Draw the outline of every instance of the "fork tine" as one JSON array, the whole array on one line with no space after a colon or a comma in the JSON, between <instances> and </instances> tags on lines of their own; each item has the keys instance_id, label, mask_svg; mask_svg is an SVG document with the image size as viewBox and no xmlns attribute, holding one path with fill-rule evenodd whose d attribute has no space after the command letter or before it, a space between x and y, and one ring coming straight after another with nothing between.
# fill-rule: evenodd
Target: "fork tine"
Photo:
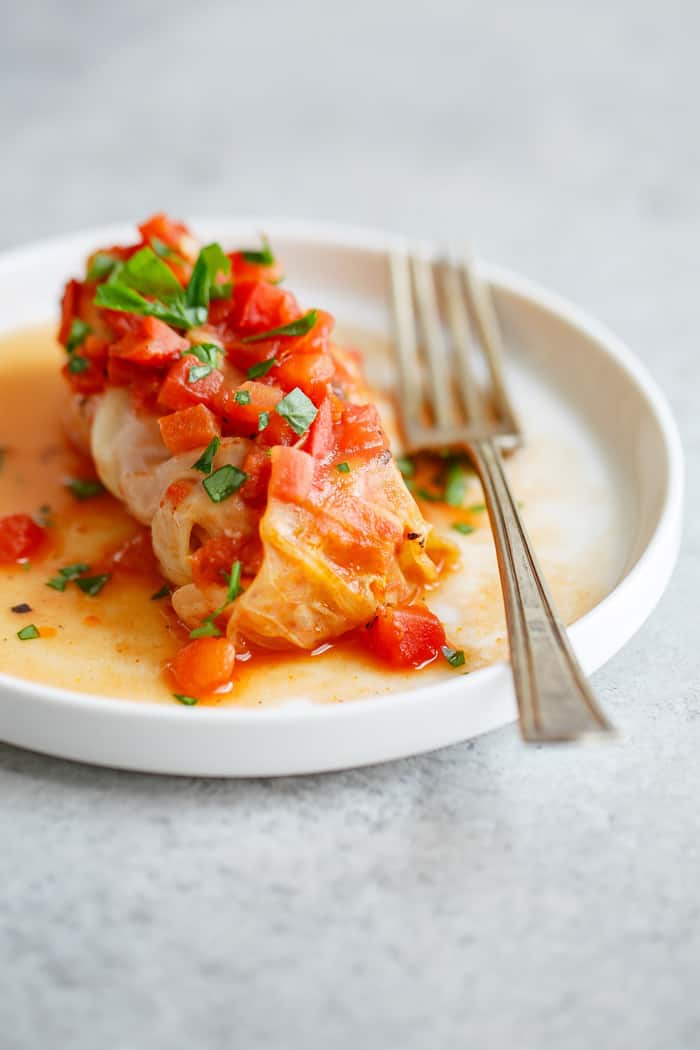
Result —
<instances>
[{"instance_id":1,"label":"fork tine","mask_svg":"<svg viewBox=\"0 0 700 1050\"><path fill-rule=\"evenodd\" d=\"M425 257L417 256L412 259L418 314L422 329L425 356L428 364L430 400L435 422L438 426L446 427L454 422L450 390L451 386L447 355L447 347L438 310L431 262Z\"/></svg>"},{"instance_id":2,"label":"fork tine","mask_svg":"<svg viewBox=\"0 0 700 1050\"><path fill-rule=\"evenodd\" d=\"M491 297L487 287L479 276L473 259L469 253L465 253L462 260L461 272L469 299L472 305L481 341L487 361L493 387L498 413L514 437L520 438L521 430L518 420L507 393L502 365L503 353L503 346L500 328Z\"/></svg>"},{"instance_id":3,"label":"fork tine","mask_svg":"<svg viewBox=\"0 0 700 1050\"><path fill-rule=\"evenodd\" d=\"M477 426L483 422L479 391L475 381L472 365L472 344L469 318L460 281L457 263L451 257L443 260L441 266L443 287L450 333L456 354L457 378L463 406L469 423Z\"/></svg>"},{"instance_id":4,"label":"fork tine","mask_svg":"<svg viewBox=\"0 0 700 1050\"><path fill-rule=\"evenodd\" d=\"M419 425L422 415L421 373L416 340L416 330L410 269L408 257L404 252L397 250L392 251L390 258L391 281L396 332L396 344L398 352L399 375L402 403L402 415L405 429L411 442L411 430Z\"/></svg>"}]
</instances>

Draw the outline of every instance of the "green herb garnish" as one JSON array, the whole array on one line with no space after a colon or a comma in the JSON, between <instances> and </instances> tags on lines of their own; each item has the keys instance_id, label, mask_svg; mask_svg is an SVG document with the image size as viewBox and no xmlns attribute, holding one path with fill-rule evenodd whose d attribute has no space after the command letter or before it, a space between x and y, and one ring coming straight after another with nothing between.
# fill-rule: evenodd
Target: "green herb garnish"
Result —
<instances>
[{"instance_id":1,"label":"green herb garnish","mask_svg":"<svg viewBox=\"0 0 700 1050\"><path fill-rule=\"evenodd\" d=\"M262 240L263 246L261 250L249 250L247 249L241 250L241 254L245 261L256 265L269 266L275 264L275 258L272 252L267 238L263 235Z\"/></svg>"},{"instance_id":2,"label":"green herb garnish","mask_svg":"<svg viewBox=\"0 0 700 1050\"><path fill-rule=\"evenodd\" d=\"M213 462L213 460L220 446L220 437L214 436L198 460L192 465L192 469L195 469L207 475L211 474Z\"/></svg>"},{"instance_id":3,"label":"green herb garnish","mask_svg":"<svg viewBox=\"0 0 700 1050\"><path fill-rule=\"evenodd\" d=\"M216 471L203 480L203 486L212 502L219 503L225 500L238 491L247 479L248 475L233 465L227 464Z\"/></svg>"},{"instance_id":4,"label":"green herb garnish","mask_svg":"<svg viewBox=\"0 0 700 1050\"><path fill-rule=\"evenodd\" d=\"M414 478L415 473L415 463L410 457L402 456L396 457L396 464L400 472L404 479Z\"/></svg>"},{"instance_id":5,"label":"green herb garnish","mask_svg":"<svg viewBox=\"0 0 700 1050\"><path fill-rule=\"evenodd\" d=\"M68 371L72 374L80 374L88 370L90 364L89 360L75 353L68 362Z\"/></svg>"},{"instance_id":6,"label":"green herb garnish","mask_svg":"<svg viewBox=\"0 0 700 1050\"><path fill-rule=\"evenodd\" d=\"M198 704L198 698L194 697L184 694L173 693L174 698L180 703L186 706L193 706Z\"/></svg>"},{"instance_id":7,"label":"green herb garnish","mask_svg":"<svg viewBox=\"0 0 700 1050\"><path fill-rule=\"evenodd\" d=\"M87 281L91 282L95 282L108 278L120 261L116 256L106 252L97 252L90 261L86 277Z\"/></svg>"},{"instance_id":8,"label":"green herb garnish","mask_svg":"<svg viewBox=\"0 0 700 1050\"><path fill-rule=\"evenodd\" d=\"M466 489L467 475L464 466L460 463L455 461L450 464L448 469L444 497L445 502L451 506L457 507L462 506Z\"/></svg>"},{"instance_id":9,"label":"green herb garnish","mask_svg":"<svg viewBox=\"0 0 700 1050\"><path fill-rule=\"evenodd\" d=\"M270 419L270 414L268 411L264 411L258 414L258 430L259 432L263 430L268 426Z\"/></svg>"},{"instance_id":10,"label":"green herb garnish","mask_svg":"<svg viewBox=\"0 0 700 1050\"><path fill-rule=\"evenodd\" d=\"M65 591L68 583L77 578L82 573L90 571L90 566L86 563L79 562L58 569L59 575L47 581L47 585L53 589L61 592Z\"/></svg>"},{"instance_id":11,"label":"green herb garnish","mask_svg":"<svg viewBox=\"0 0 700 1050\"><path fill-rule=\"evenodd\" d=\"M314 404L300 388L296 387L292 391L279 401L274 410L281 416L288 421L293 430L299 435L305 433L313 422L318 411Z\"/></svg>"},{"instance_id":12,"label":"green herb garnish","mask_svg":"<svg viewBox=\"0 0 700 1050\"><path fill-rule=\"evenodd\" d=\"M150 237L150 243L155 253L162 259L170 259L180 263L185 263L186 261L176 250L156 236Z\"/></svg>"},{"instance_id":13,"label":"green herb garnish","mask_svg":"<svg viewBox=\"0 0 700 1050\"><path fill-rule=\"evenodd\" d=\"M465 655L463 651L454 649L447 646L442 646L442 653L449 664L453 667L459 667L464 665L465 661Z\"/></svg>"},{"instance_id":14,"label":"green herb garnish","mask_svg":"<svg viewBox=\"0 0 700 1050\"><path fill-rule=\"evenodd\" d=\"M143 247L127 260L119 274L119 282L144 296L151 296L164 302L176 300L182 295L182 286L166 263L150 247Z\"/></svg>"},{"instance_id":15,"label":"green herb garnish","mask_svg":"<svg viewBox=\"0 0 700 1050\"><path fill-rule=\"evenodd\" d=\"M78 318L74 318L71 323L68 338L66 344L66 350L71 354L82 345L85 340L92 330L90 325Z\"/></svg>"},{"instance_id":16,"label":"green herb garnish","mask_svg":"<svg viewBox=\"0 0 700 1050\"><path fill-rule=\"evenodd\" d=\"M75 580L78 587L86 594L93 597L98 595L111 577L111 574L107 573L89 577L80 577Z\"/></svg>"},{"instance_id":17,"label":"green herb garnish","mask_svg":"<svg viewBox=\"0 0 700 1050\"><path fill-rule=\"evenodd\" d=\"M226 275L230 274L231 268L231 262L218 243L213 243L201 248L185 293L185 306L192 308L197 308L203 310L206 316L211 299L230 293L230 285L217 285L217 275L222 272Z\"/></svg>"},{"instance_id":18,"label":"green herb garnish","mask_svg":"<svg viewBox=\"0 0 700 1050\"><path fill-rule=\"evenodd\" d=\"M337 471L341 473L346 473L346 474L350 472L350 467L347 462L343 462L336 465Z\"/></svg>"},{"instance_id":19,"label":"green herb garnish","mask_svg":"<svg viewBox=\"0 0 700 1050\"><path fill-rule=\"evenodd\" d=\"M255 379L265 375L271 370L271 368L278 364L277 359L273 357L257 363L256 363L247 370L247 377L250 379Z\"/></svg>"},{"instance_id":20,"label":"green herb garnish","mask_svg":"<svg viewBox=\"0 0 700 1050\"><path fill-rule=\"evenodd\" d=\"M469 535L474 531L474 527L472 525L462 522L454 522L451 527L456 531L464 535Z\"/></svg>"},{"instance_id":21,"label":"green herb garnish","mask_svg":"<svg viewBox=\"0 0 700 1050\"><path fill-rule=\"evenodd\" d=\"M190 347L185 353L194 356L203 363L211 365L213 369L219 367L222 350L217 344L202 343Z\"/></svg>"},{"instance_id":22,"label":"green herb garnish","mask_svg":"<svg viewBox=\"0 0 700 1050\"><path fill-rule=\"evenodd\" d=\"M208 364L204 364L190 367L188 374L188 383L192 384L208 376L212 373L213 369L212 365Z\"/></svg>"},{"instance_id":23,"label":"green herb garnish","mask_svg":"<svg viewBox=\"0 0 700 1050\"><path fill-rule=\"evenodd\" d=\"M89 480L74 478L69 478L63 483L67 487L75 498L82 501L99 496L105 492L105 488L99 480Z\"/></svg>"},{"instance_id":24,"label":"green herb garnish","mask_svg":"<svg viewBox=\"0 0 700 1050\"><path fill-rule=\"evenodd\" d=\"M39 638L40 634L38 628L33 624L29 624L16 633L19 640L29 640Z\"/></svg>"},{"instance_id":25,"label":"green herb garnish","mask_svg":"<svg viewBox=\"0 0 700 1050\"><path fill-rule=\"evenodd\" d=\"M227 605L238 597L243 592L240 583L242 564L238 559L233 565L229 574L224 573L227 585L226 599L223 604L207 616L198 627L190 631L190 637L194 639L204 637L220 637L222 633L214 621L224 612Z\"/></svg>"},{"instance_id":26,"label":"green herb garnish","mask_svg":"<svg viewBox=\"0 0 700 1050\"><path fill-rule=\"evenodd\" d=\"M166 583L157 591L150 596L150 601L155 601L160 600L170 595L170 589L168 584Z\"/></svg>"},{"instance_id":27,"label":"green herb garnish","mask_svg":"<svg viewBox=\"0 0 700 1050\"><path fill-rule=\"evenodd\" d=\"M249 391L241 389L235 392L234 399L239 405L245 405L250 404L251 400L251 395Z\"/></svg>"},{"instance_id":28,"label":"green herb garnish","mask_svg":"<svg viewBox=\"0 0 700 1050\"><path fill-rule=\"evenodd\" d=\"M260 333L245 337L241 341L247 344L265 340L277 337L286 337L301 336L306 334L312 329L316 322L318 314L317 309L312 309L298 319L285 325Z\"/></svg>"},{"instance_id":29,"label":"green herb garnish","mask_svg":"<svg viewBox=\"0 0 700 1050\"><path fill-rule=\"evenodd\" d=\"M182 295L166 303L156 300L150 301L128 286L117 280L99 286L95 299L95 305L119 311L145 316L152 316L175 328L187 330L204 323L207 318L207 312L205 308L186 306Z\"/></svg>"},{"instance_id":30,"label":"green herb garnish","mask_svg":"<svg viewBox=\"0 0 700 1050\"><path fill-rule=\"evenodd\" d=\"M477 513L486 511L486 503L478 503L472 505L468 507L468 510L472 512Z\"/></svg>"}]
</instances>

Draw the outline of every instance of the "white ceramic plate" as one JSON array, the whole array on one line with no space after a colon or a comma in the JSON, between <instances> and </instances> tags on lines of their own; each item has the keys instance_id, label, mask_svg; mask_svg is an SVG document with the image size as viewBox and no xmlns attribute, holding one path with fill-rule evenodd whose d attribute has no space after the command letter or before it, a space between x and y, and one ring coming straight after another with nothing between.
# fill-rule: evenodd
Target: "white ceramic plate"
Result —
<instances>
[{"instance_id":1,"label":"white ceramic plate","mask_svg":"<svg viewBox=\"0 0 700 1050\"><path fill-rule=\"evenodd\" d=\"M218 776L255 776L315 772L368 764L424 752L468 738L515 720L516 710L509 668L501 663L439 683L338 705L295 702L269 709L197 708L105 698L41 686L0 673L0 738L10 743L70 759L149 772ZM595 453L607 479L606 498L618 501L615 572L603 599L571 626L571 639L586 672L592 672L618 650L642 624L663 592L677 555L681 523L683 470L680 440L665 400L638 360L614 336L568 303L497 267L484 265L482 272L490 279L512 359L511 368L545 388L564 419L572 419ZM300 300L329 308L341 321L369 329L387 330L386 250L393 240L379 234L225 218L192 223L200 235L234 244L249 241L262 227L270 234ZM98 246L128 240L133 230L123 227L95 230L13 251L0 258L0 332L52 319L62 282L81 269L85 255Z\"/></svg>"}]
</instances>

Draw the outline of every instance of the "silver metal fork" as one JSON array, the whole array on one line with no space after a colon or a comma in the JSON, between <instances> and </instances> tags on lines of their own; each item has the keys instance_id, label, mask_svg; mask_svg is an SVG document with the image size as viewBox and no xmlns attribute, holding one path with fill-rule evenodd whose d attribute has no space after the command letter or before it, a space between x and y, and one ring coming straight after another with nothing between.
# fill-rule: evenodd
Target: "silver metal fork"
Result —
<instances>
[{"instance_id":1,"label":"silver metal fork","mask_svg":"<svg viewBox=\"0 0 700 1050\"><path fill-rule=\"evenodd\" d=\"M489 290L469 258L434 261L397 250L390 257L401 393L400 413L409 452L449 449L467 452L481 480L495 542L505 607L512 669L522 735L526 741L543 742L573 740L587 734L611 732L611 727L596 702L571 647L540 570L503 469L501 454L522 445L522 433L507 393L502 366L502 338ZM482 392L476 381L472 322L484 353L489 393Z\"/></svg>"}]
</instances>

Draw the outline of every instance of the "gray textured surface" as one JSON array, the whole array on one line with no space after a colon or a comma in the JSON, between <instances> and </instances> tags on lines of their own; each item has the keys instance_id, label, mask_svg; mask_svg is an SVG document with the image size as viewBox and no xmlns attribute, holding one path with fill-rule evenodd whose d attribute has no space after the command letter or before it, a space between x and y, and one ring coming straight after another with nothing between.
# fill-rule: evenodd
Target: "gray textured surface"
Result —
<instances>
[{"instance_id":1,"label":"gray textured surface","mask_svg":"<svg viewBox=\"0 0 700 1050\"><path fill-rule=\"evenodd\" d=\"M427 236L472 234L483 253L550 284L604 318L639 352L668 392L683 429L691 486L682 566L652 620L594 682L624 736L620 746L587 751L524 749L511 729L430 756L365 771L279 782L228 783L163 779L93 770L0 747L0 1046L2 1050L219 1048L307 1050L477 1048L686 1048L700 1042L698 890L700 743L696 598L700 581L697 481L698 453L697 245L700 238L698 4L589 0L488 4L471 2L231 3L0 2L1 244L168 207L176 213L243 210L380 225Z\"/></svg>"}]
</instances>

